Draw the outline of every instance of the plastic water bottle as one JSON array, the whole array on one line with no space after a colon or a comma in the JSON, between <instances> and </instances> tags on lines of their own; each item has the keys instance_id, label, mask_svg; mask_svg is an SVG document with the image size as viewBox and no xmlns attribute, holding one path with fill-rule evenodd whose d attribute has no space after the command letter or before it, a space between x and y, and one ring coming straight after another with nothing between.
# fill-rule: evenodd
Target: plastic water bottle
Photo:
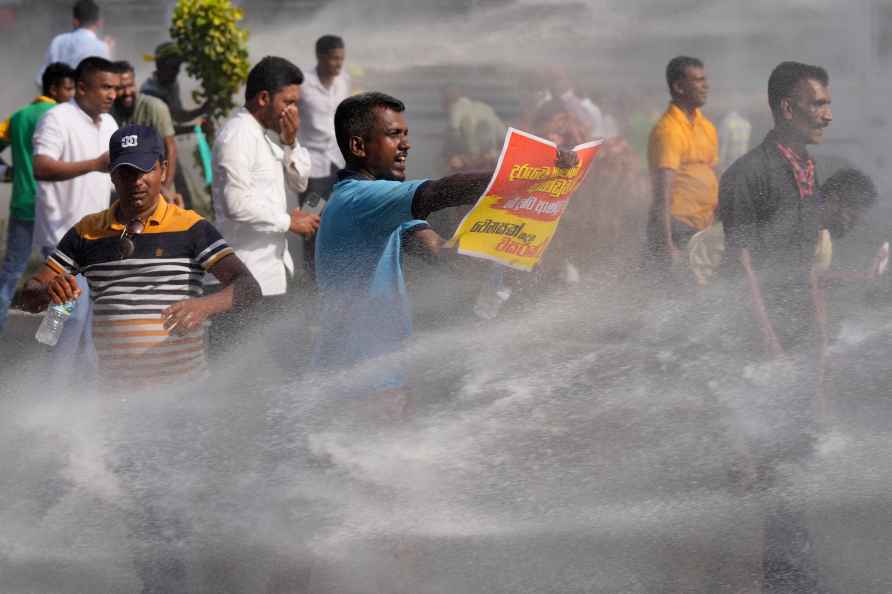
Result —
<instances>
[{"instance_id":1,"label":"plastic water bottle","mask_svg":"<svg viewBox=\"0 0 892 594\"><path fill-rule=\"evenodd\" d=\"M473 311L479 318L488 320L497 317L503 305L511 296L511 288L504 283L504 271L502 265L494 265L494 269L488 280L481 289L474 306Z\"/></svg>"},{"instance_id":2,"label":"plastic water bottle","mask_svg":"<svg viewBox=\"0 0 892 594\"><path fill-rule=\"evenodd\" d=\"M58 342L61 335L64 324L71 315L75 306L74 300L63 304L51 304L47 309L44 317L39 327L35 337L38 341L49 346L55 346Z\"/></svg>"}]
</instances>

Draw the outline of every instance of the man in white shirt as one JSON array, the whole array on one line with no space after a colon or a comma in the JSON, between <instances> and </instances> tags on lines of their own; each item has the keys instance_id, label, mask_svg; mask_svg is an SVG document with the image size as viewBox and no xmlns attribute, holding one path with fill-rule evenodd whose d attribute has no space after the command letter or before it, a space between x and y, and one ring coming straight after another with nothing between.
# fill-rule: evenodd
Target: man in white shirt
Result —
<instances>
[{"instance_id":1,"label":"man in white shirt","mask_svg":"<svg viewBox=\"0 0 892 594\"><path fill-rule=\"evenodd\" d=\"M76 69L76 89L74 99L47 112L38 125L33 137L33 153L34 177L39 182L35 213L34 245L40 248L44 259L51 253L66 231L87 215L108 209L113 186L108 172L109 162L108 148L110 139L118 126L110 113L115 100L119 79L115 66L104 58L90 57L83 60ZM71 318L66 323L61 339L53 352L59 363L79 367L95 368L95 354L92 343L89 289L83 277L77 276L81 293Z\"/></svg>"},{"instance_id":2,"label":"man in white shirt","mask_svg":"<svg viewBox=\"0 0 892 594\"><path fill-rule=\"evenodd\" d=\"M314 235L319 223L319 216L304 214L297 208L288 213L285 183L294 193L306 190L311 167L309 152L296 140L300 121L297 107L303 75L299 68L284 58L267 56L250 70L246 86L246 103L222 128L216 138L213 150L213 199L217 226L227 241L260 284L265 303L264 308L269 309L271 297L285 295L288 277L293 271L293 262L287 247L287 232L308 236Z\"/></svg>"},{"instance_id":3,"label":"man in white shirt","mask_svg":"<svg viewBox=\"0 0 892 594\"><path fill-rule=\"evenodd\" d=\"M737 160L749 151L752 131L752 126L749 121L736 111L732 110L722 118L718 126L720 171L727 169Z\"/></svg>"},{"instance_id":4,"label":"man in white shirt","mask_svg":"<svg viewBox=\"0 0 892 594\"><path fill-rule=\"evenodd\" d=\"M51 42L47 50L44 63L40 68L37 74L36 80L39 85L43 72L48 64L59 62L66 63L72 68L76 68L83 59L92 56L110 59L110 48L106 42L98 38L96 31L101 27L100 12L98 5L92 0L78 0L73 7L73 21L74 31L57 35Z\"/></svg>"},{"instance_id":5,"label":"man in white shirt","mask_svg":"<svg viewBox=\"0 0 892 594\"><path fill-rule=\"evenodd\" d=\"M299 134L300 143L309 151L311 162L310 178L306 190L299 195L299 207L316 211L321 210L321 201L329 198L337 171L345 165L336 141L334 126L334 114L338 105L351 94L351 80L343 67L345 59L345 46L342 38L334 35L324 35L316 41L315 49L317 65L306 73L305 80L301 87L301 96L299 104L301 123ZM303 247L304 266L309 275L313 276L314 260L314 241L305 239Z\"/></svg>"}]
</instances>

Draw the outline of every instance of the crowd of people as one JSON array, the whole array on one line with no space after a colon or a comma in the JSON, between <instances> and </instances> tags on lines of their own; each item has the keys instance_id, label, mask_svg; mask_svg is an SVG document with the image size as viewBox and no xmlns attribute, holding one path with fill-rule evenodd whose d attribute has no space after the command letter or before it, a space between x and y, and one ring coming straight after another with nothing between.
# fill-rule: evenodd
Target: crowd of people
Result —
<instances>
[{"instance_id":1,"label":"crowd of people","mask_svg":"<svg viewBox=\"0 0 892 594\"><path fill-rule=\"evenodd\" d=\"M283 57L265 56L248 73L243 105L212 134L210 189L186 181L182 134L192 134L205 108L184 109L176 76L185 58L170 41L155 49L155 73L139 86L131 63L111 60L110 47L96 36L100 8L91 0L79 0L74 7L74 31L54 38L40 73L41 96L12 115L0 130L0 138L12 148L12 195L6 253L0 278L0 330L34 247L46 262L21 290L20 305L35 313L53 304L76 303L53 355L56 368L76 368L81 379L93 368L106 386L143 379L177 382L199 381L208 374L208 351L223 352L237 344L244 329L285 308L297 266L319 299L313 366L339 370L400 351L411 334L412 315L402 267L403 254L410 249L443 258L444 240L427 220L434 211L474 204L484 190L496 164L507 125L492 107L451 84L443 89L449 174L441 179L406 180L410 145L403 101L380 92L352 93L343 39L329 34L317 39L315 68L304 71ZM567 167L576 159L571 147L596 137L608 138L587 180L568 209L540 272L575 282L599 244L611 246L604 259L625 260L672 292L730 277L745 286L747 296L734 327L742 334L755 327L756 348L775 357L800 348L827 348L825 287L832 282L870 282L884 273L889 248L885 245L858 275L833 270L832 243L852 230L876 201L877 191L869 177L855 169L841 169L821 184L808 146L820 143L832 119L829 75L822 67L783 61L768 76L768 104L775 126L760 144L750 148L751 124L737 112L728 112L718 130L702 111L710 92L704 62L682 55L665 68L670 104L649 131L643 169L632 122L623 122L577 92L570 76L558 68L525 101L517 125L556 143L556 164ZM409 387L401 364L385 357L367 390L404 400ZM298 207L288 208L288 191L298 195Z\"/></svg>"},{"instance_id":2,"label":"crowd of people","mask_svg":"<svg viewBox=\"0 0 892 594\"><path fill-rule=\"evenodd\" d=\"M79 0L73 10L74 31L54 37L40 73L42 94L3 123L0 138L12 147L12 196L6 254L0 279L0 329L34 246L49 266L26 283L18 302L35 312L63 298L78 299L54 357L83 369L101 367L93 339L102 324L92 313L132 308L135 317L182 311L164 330L132 329L154 337L137 348L150 350L209 321L211 349L225 351L252 322L285 306L297 270L319 298L316 363L350 364L399 349L412 326L400 261L408 246L439 255L445 242L425 219L435 211L476 202L496 164L507 124L487 102L468 97L456 83L442 88L447 127L444 159L450 174L439 180L405 181L409 141L401 100L377 92L352 95L342 38L324 34L316 43L316 66L305 72L283 57L269 56L256 63L247 79L244 105L219 127L204 125L213 138L206 188L187 183L181 134L200 130L205 106L186 110L181 102L178 75L185 58L171 41L157 46L154 73L139 86L131 62L110 60L109 44L98 38L99 8L92 0ZM700 59L680 56L665 68L670 104L650 128L643 169L633 119L623 121L580 94L563 67L527 82L516 124L563 147L558 160L572 157L571 147L598 136L607 139L585 185L568 208L555 241L534 275L510 274L509 282L523 284L544 276L573 282L605 261L632 263L649 278L672 285L705 285L721 277L745 279L751 317L769 354L780 355L809 334L827 340L823 286L842 278L872 279L886 266L882 251L863 275L832 274L829 262L833 241L850 230L875 201L877 191L868 176L853 168L836 172L823 192L807 145L819 143L832 120L828 73L820 67L784 61L768 77L768 103L775 125L762 144L750 149L751 124L733 109L723 118L720 133L702 111L710 93L706 69ZM213 273L180 288L175 270L99 281L84 254L58 252L73 232L84 241L120 230L118 243L140 247L159 236L155 226L171 208L195 213L215 228L229 251L249 272L260 291L238 291L232 311L203 306L230 286ZM157 161L141 168L109 157L124 148L115 142L163 148ZM85 233L85 218L105 211L108 230ZM192 266L199 271L204 243L195 241ZM173 248L159 243L154 258L165 259ZM288 192L297 196L297 208L288 208ZM197 301L167 310L186 296ZM146 180L158 172L160 187ZM117 266L134 259L133 250Z\"/></svg>"}]
</instances>

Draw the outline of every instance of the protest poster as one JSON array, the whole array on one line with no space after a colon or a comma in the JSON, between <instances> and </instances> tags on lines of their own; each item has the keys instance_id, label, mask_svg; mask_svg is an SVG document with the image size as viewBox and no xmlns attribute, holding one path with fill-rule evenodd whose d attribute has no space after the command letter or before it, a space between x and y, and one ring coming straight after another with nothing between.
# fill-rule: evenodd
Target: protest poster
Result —
<instances>
[{"instance_id":1,"label":"protest poster","mask_svg":"<svg viewBox=\"0 0 892 594\"><path fill-rule=\"evenodd\" d=\"M557 146L552 142L513 128L509 128L496 169L486 189L472 210L465 216L450 241L450 245L456 245L459 253L494 261L513 268L529 271L538 263L556 232L560 220L572 196L582 182L603 141L599 140L579 145L573 148L578 157L578 165L565 169L556 167Z\"/></svg>"}]
</instances>

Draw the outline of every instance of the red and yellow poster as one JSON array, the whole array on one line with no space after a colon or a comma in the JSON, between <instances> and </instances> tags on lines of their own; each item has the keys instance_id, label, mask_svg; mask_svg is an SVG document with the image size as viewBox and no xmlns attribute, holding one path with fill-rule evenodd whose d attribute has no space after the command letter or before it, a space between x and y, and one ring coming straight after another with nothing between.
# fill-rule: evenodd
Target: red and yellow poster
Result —
<instances>
[{"instance_id":1,"label":"red and yellow poster","mask_svg":"<svg viewBox=\"0 0 892 594\"><path fill-rule=\"evenodd\" d=\"M565 169L556 167L557 148L554 143L513 128L509 128L496 170L485 191L472 210L466 215L450 241L453 245L457 243L459 253L495 261L514 268L529 271L537 264L555 234L559 222L572 196L583 180L603 141L599 140L573 147L579 159L576 166Z\"/></svg>"}]
</instances>

